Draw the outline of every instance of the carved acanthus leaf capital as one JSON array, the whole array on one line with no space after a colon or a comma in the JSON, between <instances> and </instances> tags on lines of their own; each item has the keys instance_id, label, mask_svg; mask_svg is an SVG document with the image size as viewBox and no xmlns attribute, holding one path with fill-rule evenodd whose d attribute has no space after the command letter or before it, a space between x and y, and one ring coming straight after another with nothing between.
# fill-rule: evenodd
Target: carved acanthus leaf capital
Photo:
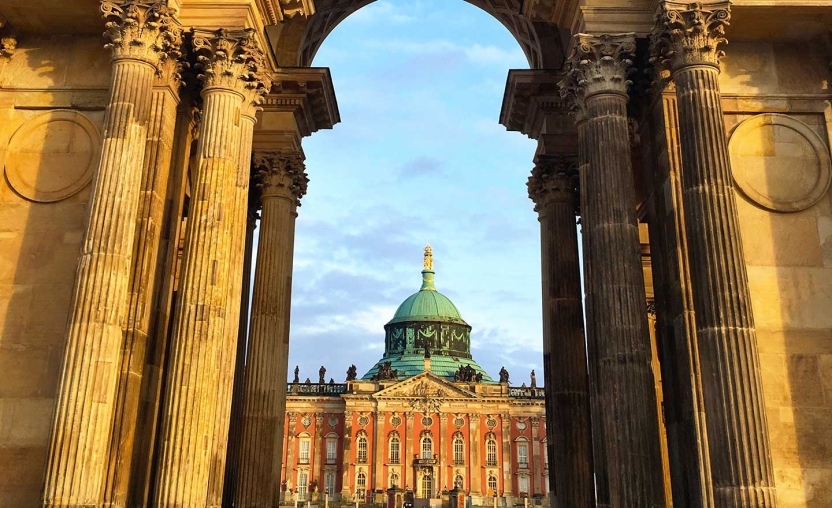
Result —
<instances>
[{"instance_id":1,"label":"carved acanthus leaf capital","mask_svg":"<svg viewBox=\"0 0 832 508\"><path fill-rule=\"evenodd\" d=\"M632 60L636 47L634 33L623 34L605 34L599 35L577 34L573 37L574 45L572 53L565 66L566 76L559 84L562 96L573 101L577 104L596 94L611 93L626 95L631 82L627 78L633 71Z\"/></svg>"},{"instance_id":2,"label":"carved acanthus leaf capital","mask_svg":"<svg viewBox=\"0 0 832 508\"><path fill-rule=\"evenodd\" d=\"M166 0L128 0L119 2L103 0L100 7L103 17L106 21L104 36L110 41L104 47L111 50L113 60L130 59L147 62L159 69L159 64L169 58L179 58L182 39L182 29L175 17L176 10L167 6Z\"/></svg>"},{"instance_id":3,"label":"carved acanthus leaf capital","mask_svg":"<svg viewBox=\"0 0 832 508\"><path fill-rule=\"evenodd\" d=\"M256 184L262 192L261 200L273 197L281 197L293 200L296 206L300 206L300 200L306 194L309 180L306 173L302 155L297 152L255 152L253 157L254 173Z\"/></svg>"},{"instance_id":4,"label":"carved acanthus leaf capital","mask_svg":"<svg viewBox=\"0 0 832 508\"><path fill-rule=\"evenodd\" d=\"M527 185L529 197L535 204L535 211L541 211L549 202L563 202L577 204L579 198L578 187L579 180L578 175L578 166L576 157L560 156L538 156L535 161L535 165L528 180Z\"/></svg>"},{"instance_id":5,"label":"carved acanthus leaf capital","mask_svg":"<svg viewBox=\"0 0 832 508\"><path fill-rule=\"evenodd\" d=\"M673 2L662 2L656 15L654 28L650 37L652 61L657 62L674 72L682 68L693 65L709 65L718 67L720 58L725 54L718 48L722 44L726 44L725 29L730 23L730 2L680 4Z\"/></svg>"},{"instance_id":6,"label":"carved acanthus leaf capital","mask_svg":"<svg viewBox=\"0 0 832 508\"><path fill-rule=\"evenodd\" d=\"M255 106L261 102L270 85L265 58L255 39L255 29L235 30L219 29L211 32L192 30L192 45L197 61L197 68L200 72L197 77L203 84L203 89L220 88L236 91L244 96L245 100L243 114L248 114L247 107Z\"/></svg>"}]
</instances>

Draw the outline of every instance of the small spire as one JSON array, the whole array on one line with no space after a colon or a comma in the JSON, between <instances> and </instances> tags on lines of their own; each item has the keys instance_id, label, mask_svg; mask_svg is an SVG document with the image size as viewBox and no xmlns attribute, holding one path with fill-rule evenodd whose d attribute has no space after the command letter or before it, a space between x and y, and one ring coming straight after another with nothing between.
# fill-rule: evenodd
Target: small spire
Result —
<instances>
[{"instance_id":1,"label":"small spire","mask_svg":"<svg viewBox=\"0 0 832 508\"><path fill-rule=\"evenodd\" d=\"M433 261L432 248L428 243L424 249L424 270L429 271L433 271Z\"/></svg>"},{"instance_id":2,"label":"small spire","mask_svg":"<svg viewBox=\"0 0 832 508\"><path fill-rule=\"evenodd\" d=\"M433 270L433 261L432 248L428 243L424 250L424 265L422 273L422 279L423 277L422 285L420 289L422 291L436 291L434 284L434 277L435 273Z\"/></svg>"}]
</instances>

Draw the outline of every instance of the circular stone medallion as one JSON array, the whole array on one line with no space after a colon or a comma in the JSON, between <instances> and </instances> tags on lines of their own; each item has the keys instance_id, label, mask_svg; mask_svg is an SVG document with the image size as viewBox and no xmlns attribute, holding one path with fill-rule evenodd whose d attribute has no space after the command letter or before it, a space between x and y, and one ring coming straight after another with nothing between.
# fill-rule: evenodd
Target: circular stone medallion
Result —
<instances>
[{"instance_id":1,"label":"circular stone medallion","mask_svg":"<svg viewBox=\"0 0 832 508\"><path fill-rule=\"evenodd\" d=\"M766 209L781 212L795 212L807 209L818 202L826 193L832 180L832 167L826 143L803 122L784 114L761 114L741 122L730 135L729 148L733 177L741 191L751 200Z\"/></svg>"},{"instance_id":2,"label":"circular stone medallion","mask_svg":"<svg viewBox=\"0 0 832 508\"><path fill-rule=\"evenodd\" d=\"M9 141L5 164L5 174L12 188L21 196L32 201L45 203L58 201L68 198L83 189L91 180L97 163L100 141L98 129L86 116L71 110L53 110L30 119L17 129Z\"/></svg>"}]
</instances>

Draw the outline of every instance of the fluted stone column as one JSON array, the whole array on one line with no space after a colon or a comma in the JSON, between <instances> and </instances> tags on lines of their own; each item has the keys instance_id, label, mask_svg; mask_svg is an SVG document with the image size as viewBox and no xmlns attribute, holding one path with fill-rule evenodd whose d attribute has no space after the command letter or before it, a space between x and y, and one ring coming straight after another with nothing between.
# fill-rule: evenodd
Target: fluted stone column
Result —
<instances>
[{"instance_id":1,"label":"fluted stone column","mask_svg":"<svg viewBox=\"0 0 832 508\"><path fill-rule=\"evenodd\" d=\"M595 307L593 303L595 295L592 284L597 280L592 275L592 252L590 235L582 234L584 278L584 298L586 322L586 337L589 377L589 385L593 468L595 481L595 495L597 505L602 508L610 506L609 487L603 421L604 398L599 377L598 341L598 322L595 318ZM589 170L589 142L586 129L587 123L583 111L583 102L577 108L576 128L578 135L578 161L580 177L580 203L586 203L588 197L586 193ZM591 230L591 215L587 209L581 209L581 230ZM554 440L550 440L550 446L554 446ZM550 471L550 477L554 479L555 475ZM550 470L555 466L550 465Z\"/></svg>"},{"instance_id":2,"label":"fluted stone column","mask_svg":"<svg viewBox=\"0 0 832 508\"><path fill-rule=\"evenodd\" d=\"M254 160L257 182L261 192L262 213L257 262L254 281L249 349L246 370L242 437L235 503L235 507L258 507L271 508L280 474L281 438L284 432L283 427L288 367L285 353L289 345L289 325L295 221L301 197L306 193L307 179L302 158L299 153L257 152Z\"/></svg>"},{"instance_id":3,"label":"fluted stone column","mask_svg":"<svg viewBox=\"0 0 832 508\"><path fill-rule=\"evenodd\" d=\"M171 204L167 199L169 177L174 170L171 164L181 81L180 71L182 66L179 49L182 41L180 27L172 31L171 50L159 65L152 94L137 216L134 253L132 263L127 324L125 331L114 417L107 479L104 496L106 506L125 506L128 502L141 391L146 364L147 346L155 340L149 335L156 332L156 301L162 289L163 266L166 260L162 231L169 216ZM171 20L170 27L176 26L175 20Z\"/></svg>"},{"instance_id":4,"label":"fluted stone column","mask_svg":"<svg viewBox=\"0 0 832 508\"><path fill-rule=\"evenodd\" d=\"M730 2L704 4L664 4L658 17L654 41L672 74L677 91L682 159L681 183L693 288L693 298L701 367L715 507L772 507L777 504L755 327L736 205L718 80L721 51L717 48L725 42L724 29L730 18Z\"/></svg>"},{"instance_id":5,"label":"fluted stone column","mask_svg":"<svg viewBox=\"0 0 832 508\"><path fill-rule=\"evenodd\" d=\"M587 355L583 329L583 316L581 296L580 266L576 225L576 209L579 203L578 186L578 168L574 159L562 156L538 156L528 184L529 197L535 202L541 229L541 256L542 266L544 371L546 392L547 439L552 442L554 454L551 458L558 502L559 506L593 506L595 501L594 491ZM538 489L540 467L534 478Z\"/></svg>"},{"instance_id":6,"label":"fluted stone column","mask_svg":"<svg viewBox=\"0 0 832 508\"><path fill-rule=\"evenodd\" d=\"M238 190L240 151L250 150L250 146L242 146L241 117L249 91L261 89L262 55L249 30L239 31L218 30L214 32L195 32L191 41L202 71L204 107L197 153L199 164L192 187L188 228L186 235L178 303L174 319L158 467L155 505L159 508L217 506L221 500L221 487L214 486L223 479L234 364L234 341L228 340L228 294L234 294L242 279L232 268L241 253L235 250L234 235L244 217L234 213Z\"/></svg>"},{"instance_id":7,"label":"fluted stone column","mask_svg":"<svg viewBox=\"0 0 832 508\"><path fill-rule=\"evenodd\" d=\"M600 389L604 396L604 436L611 506L639 508L664 506L663 479L650 340L636 214L636 206L627 118L627 77L632 63L630 59L635 50L634 34L598 35L576 34L575 47L568 63L568 75L561 85L583 108L587 123L581 135L586 137L588 157L587 173L583 181L581 210L591 218L582 230L591 249L591 271L587 276L587 284L591 289L597 351Z\"/></svg>"},{"instance_id":8,"label":"fluted stone column","mask_svg":"<svg viewBox=\"0 0 832 508\"><path fill-rule=\"evenodd\" d=\"M236 487L238 480L239 456L242 439L244 400L244 389L245 369L248 335L250 294L251 290L251 269L253 253L253 239L259 214L260 203L259 192L254 192L250 190L248 204L247 224L245 242L245 250L242 279L242 289L240 303L239 329L237 338L230 424L223 496L223 506L233 506Z\"/></svg>"},{"instance_id":9,"label":"fluted stone column","mask_svg":"<svg viewBox=\"0 0 832 508\"><path fill-rule=\"evenodd\" d=\"M44 506L92 506L100 503L107 470L111 430L116 401L124 326L128 316L130 276L148 125L151 115L154 76L162 60L179 42L179 30L172 21L173 12L162 2L128 1L121 3L105 1L101 5L112 55L112 71L99 165L92 189L84 238L78 264L67 326L66 343L60 383L58 388L42 498Z\"/></svg>"}]
</instances>

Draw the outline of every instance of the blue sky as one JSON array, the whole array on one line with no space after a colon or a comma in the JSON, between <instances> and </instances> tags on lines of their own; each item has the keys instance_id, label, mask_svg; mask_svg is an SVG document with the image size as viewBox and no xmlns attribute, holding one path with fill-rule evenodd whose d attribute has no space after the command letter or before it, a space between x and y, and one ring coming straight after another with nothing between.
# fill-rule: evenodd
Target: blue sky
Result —
<instances>
[{"instance_id":1,"label":"blue sky","mask_svg":"<svg viewBox=\"0 0 832 508\"><path fill-rule=\"evenodd\" d=\"M310 184L297 219L291 325L290 371L299 364L302 378L316 378L319 366L327 366L327 376L342 382L348 365L355 363L361 376L383 355L383 328L399 304L420 287L423 246L430 242L434 250L437 289L453 301L472 328L472 353L493 378L504 364L517 385L527 380L530 369L542 369L539 223L524 186L532 165L535 142L518 133L506 132L498 121L507 70L529 67L517 42L496 19L462 0L380 0L355 13L333 31L316 56L313 65L330 67L342 120L332 131L321 131L303 141Z\"/></svg>"}]
</instances>

